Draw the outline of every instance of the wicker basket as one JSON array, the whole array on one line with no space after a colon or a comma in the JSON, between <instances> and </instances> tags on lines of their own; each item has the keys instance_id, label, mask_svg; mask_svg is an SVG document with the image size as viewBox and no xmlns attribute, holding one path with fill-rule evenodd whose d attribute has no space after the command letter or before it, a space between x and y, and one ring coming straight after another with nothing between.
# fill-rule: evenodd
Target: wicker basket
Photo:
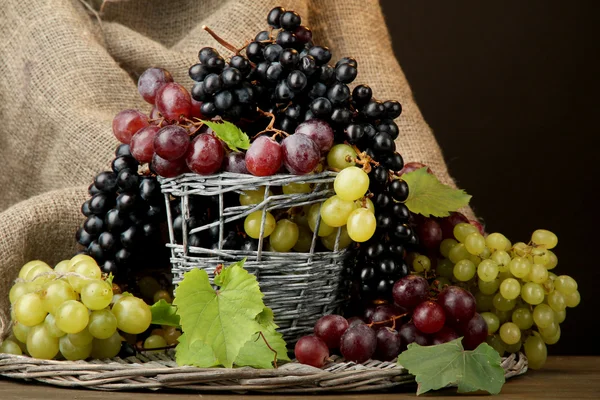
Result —
<instances>
[{"instance_id":1,"label":"wicker basket","mask_svg":"<svg viewBox=\"0 0 600 400\"><path fill-rule=\"evenodd\" d=\"M263 251L263 236L266 211L263 215L257 251L222 250L225 223L242 220L253 211L287 210L291 208L322 202L334 194L331 186L337 173L329 172L298 176L290 175L278 175L263 177L223 172L209 176L202 176L195 174L185 174L175 178L159 178L167 206L169 236L173 281L175 285L181 281L185 272L198 268L206 270L211 279L218 264L228 264L246 258L245 268L256 276L264 296L265 304L273 310L276 322L285 340L292 343L302 336L311 332L316 321L323 315L335 312L346 297L342 282L343 259L346 252L338 248L341 229L339 227L334 251L316 251L318 238L314 233L310 251L306 253L294 252L282 253ZM196 227L188 232L189 206L192 196L218 196L218 217L215 222ZM266 187L264 200L260 204L225 207L224 195L242 192ZM218 249L189 246L189 235L216 228L220 229ZM315 185L312 192L303 194L269 194L269 187L275 193L283 186L291 183L307 183ZM181 239L177 238L174 228L174 216L169 206L173 201L180 201L183 219ZM320 215L315 230L319 229Z\"/></svg>"}]
</instances>

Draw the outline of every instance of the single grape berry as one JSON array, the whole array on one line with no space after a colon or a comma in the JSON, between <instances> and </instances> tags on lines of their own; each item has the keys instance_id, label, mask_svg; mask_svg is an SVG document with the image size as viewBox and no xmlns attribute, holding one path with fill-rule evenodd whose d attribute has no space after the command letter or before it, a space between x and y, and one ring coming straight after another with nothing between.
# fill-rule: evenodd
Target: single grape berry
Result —
<instances>
[{"instance_id":1,"label":"single grape berry","mask_svg":"<svg viewBox=\"0 0 600 400\"><path fill-rule=\"evenodd\" d=\"M315 323L314 330L315 335L323 340L329 349L337 349L340 345L340 338L348 328L349 325L347 320L343 317L339 315L326 315L322 317Z\"/></svg>"},{"instance_id":2,"label":"single grape berry","mask_svg":"<svg viewBox=\"0 0 600 400\"><path fill-rule=\"evenodd\" d=\"M267 18L267 22L271 27L276 28L276 29L281 27L280 20L280 19L282 15L285 11L285 9L281 7L274 7L268 14Z\"/></svg>"},{"instance_id":3,"label":"single grape berry","mask_svg":"<svg viewBox=\"0 0 600 400\"><path fill-rule=\"evenodd\" d=\"M392 290L392 294L396 305L412 310L415 307L428 299L429 295L429 285L426 279L417 275L407 275L396 282Z\"/></svg>"},{"instance_id":4,"label":"single grape berry","mask_svg":"<svg viewBox=\"0 0 600 400\"><path fill-rule=\"evenodd\" d=\"M424 301L415 308L413 312L413 322L416 328L423 333L430 334L439 331L444 325L446 318L443 307L432 301Z\"/></svg>"},{"instance_id":5,"label":"single grape berry","mask_svg":"<svg viewBox=\"0 0 600 400\"><path fill-rule=\"evenodd\" d=\"M190 170L198 174L205 175L212 174L220 170L223 160L225 154L223 146L217 138L209 134L199 134L192 142L189 150L186 156L186 163Z\"/></svg>"},{"instance_id":6,"label":"single grape berry","mask_svg":"<svg viewBox=\"0 0 600 400\"><path fill-rule=\"evenodd\" d=\"M453 323L458 325L466 323L472 318L475 313L475 307L476 305L474 296L466 290L456 286L449 286L443 290L438 297L438 304L442 306L448 319Z\"/></svg>"},{"instance_id":7,"label":"single grape berry","mask_svg":"<svg viewBox=\"0 0 600 400\"><path fill-rule=\"evenodd\" d=\"M178 120L181 118L189 118L191 111L191 97L187 90L182 86L173 82L162 85L156 95L156 107L163 117L169 120Z\"/></svg>"},{"instance_id":8,"label":"single grape berry","mask_svg":"<svg viewBox=\"0 0 600 400\"><path fill-rule=\"evenodd\" d=\"M393 180L389 185L388 189L394 200L401 202L405 201L408 198L409 190L408 184L402 180Z\"/></svg>"},{"instance_id":9,"label":"single grape berry","mask_svg":"<svg viewBox=\"0 0 600 400\"><path fill-rule=\"evenodd\" d=\"M146 115L136 110L130 109L119 112L114 118L112 124L113 133L120 142L125 144L129 144L133 135L141 129L149 125L148 118Z\"/></svg>"},{"instance_id":10,"label":"single grape berry","mask_svg":"<svg viewBox=\"0 0 600 400\"><path fill-rule=\"evenodd\" d=\"M156 95L158 91L164 84L173 82L173 77L167 70L160 68L149 68L142 73L138 80L138 91L139 93L145 101L153 105L155 104Z\"/></svg>"},{"instance_id":11,"label":"single grape berry","mask_svg":"<svg viewBox=\"0 0 600 400\"><path fill-rule=\"evenodd\" d=\"M309 336L305 336L299 339L295 346L294 352L296 358L300 363L310 365L317 368L322 368L329 356L329 350L325 342L316 336L311 335Z\"/></svg>"},{"instance_id":12,"label":"single grape berry","mask_svg":"<svg viewBox=\"0 0 600 400\"><path fill-rule=\"evenodd\" d=\"M286 168L290 173L298 175L309 173L316 167L319 162L320 157L320 153L318 145L306 135L290 135L283 140L281 146L283 154L283 162Z\"/></svg>"},{"instance_id":13,"label":"single grape berry","mask_svg":"<svg viewBox=\"0 0 600 400\"><path fill-rule=\"evenodd\" d=\"M370 359L373 355L377 347L377 339L374 330L365 324L359 324L347 329L340 339L340 351L342 355L346 360L358 363L362 363Z\"/></svg>"},{"instance_id":14,"label":"single grape berry","mask_svg":"<svg viewBox=\"0 0 600 400\"><path fill-rule=\"evenodd\" d=\"M274 140L265 136L260 136L252 143L245 155L246 167L251 174L258 176L269 176L275 174L281 167L283 160L283 151L280 145Z\"/></svg>"},{"instance_id":15,"label":"single grape berry","mask_svg":"<svg viewBox=\"0 0 600 400\"><path fill-rule=\"evenodd\" d=\"M401 338L399 332L389 327L385 327L378 330L376 334L377 341L377 345L375 353L374 358L381 361L390 361L394 359L400 353L401 343Z\"/></svg>"}]
</instances>

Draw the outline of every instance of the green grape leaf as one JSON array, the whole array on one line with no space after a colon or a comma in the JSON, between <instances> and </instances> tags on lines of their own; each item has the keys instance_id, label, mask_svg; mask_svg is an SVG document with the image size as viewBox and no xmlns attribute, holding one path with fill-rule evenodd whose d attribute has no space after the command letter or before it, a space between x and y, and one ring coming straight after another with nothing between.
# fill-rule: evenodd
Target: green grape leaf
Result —
<instances>
[{"instance_id":1,"label":"green grape leaf","mask_svg":"<svg viewBox=\"0 0 600 400\"><path fill-rule=\"evenodd\" d=\"M201 340L195 340L190 344L187 336L184 332L178 339L179 343L176 348L176 362L180 365L186 365L204 368L210 368L219 365L219 363L214 354L211 347L207 345Z\"/></svg>"},{"instance_id":2,"label":"green grape leaf","mask_svg":"<svg viewBox=\"0 0 600 400\"><path fill-rule=\"evenodd\" d=\"M173 326L175 327L179 327L180 323L179 315L177 315L177 307L170 304L163 299L161 299L151 306L152 320L152 324Z\"/></svg>"},{"instance_id":3,"label":"green grape leaf","mask_svg":"<svg viewBox=\"0 0 600 400\"><path fill-rule=\"evenodd\" d=\"M230 368L233 364L243 346L261 330L261 325L256 321L256 317L265 307L256 277L245 270L238 263L224 269L214 280L220 287L216 292L211 285L206 271L198 269L187 272L176 290L174 303L177 307L183 331L186 335L191 348L196 340L200 340L212 349L219 363L224 366Z\"/></svg>"},{"instance_id":4,"label":"green grape leaf","mask_svg":"<svg viewBox=\"0 0 600 400\"><path fill-rule=\"evenodd\" d=\"M410 344L407 350L400 354L398 358L398 364L408 369L411 374L415 375L418 384L417 395L433 390L443 388L449 385L457 385L459 393L483 390L493 394L499 393L505 381L504 372L499 354L485 342L479 345L475 350L465 351L460 338L443 344L430 346L421 346L415 343Z\"/></svg>"},{"instance_id":5,"label":"green grape leaf","mask_svg":"<svg viewBox=\"0 0 600 400\"><path fill-rule=\"evenodd\" d=\"M213 130L216 136L225 142L230 149L234 151L239 151L239 149L247 150L250 146L250 140L247 134L242 131L239 127L230 122L226 121L219 123L212 121L202 120L203 123Z\"/></svg>"},{"instance_id":6,"label":"green grape leaf","mask_svg":"<svg viewBox=\"0 0 600 400\"><path fill-rule=\"evenodd\" d=\"M411 212L421 214L427 217L433 216L440 217L450 216L450 212L456 211L462 207L467 206L472 196L467 194L464 190L456 189L442 183L432 174L427 173L427 166L417 170L403 174L402 179L408 184L409 190L409 195L405 203L408 208Z\"/></svg>"}]
</instances>

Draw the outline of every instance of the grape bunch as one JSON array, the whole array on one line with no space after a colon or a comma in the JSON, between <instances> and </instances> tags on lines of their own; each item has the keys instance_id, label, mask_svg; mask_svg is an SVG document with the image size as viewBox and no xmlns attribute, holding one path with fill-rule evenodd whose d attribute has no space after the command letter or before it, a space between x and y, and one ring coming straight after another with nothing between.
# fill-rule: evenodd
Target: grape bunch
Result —
<instances>
[{"instance_id":1,"label":"grape bunch","mask_svg":"<svg viewBox=\"0 0 600 400\"><path fill-rule=\"evenodd\" d=\"M13 334L2 344L2 351L8 351L12 354L20 354L24 352L35 358L48 359L59 357L69 360L83 360L89 357L101 359L114 357L120 352L124 334L140 334L149 328L151 321L150 307L140 298L113 292L118 287L109 283L94 259L86 255L80 254L68 260L61 261L53 268L42 261L37 260L29 262L21 268L18 279L9 292L9 297L12 307Z\"/></svg>"}]
</instances>

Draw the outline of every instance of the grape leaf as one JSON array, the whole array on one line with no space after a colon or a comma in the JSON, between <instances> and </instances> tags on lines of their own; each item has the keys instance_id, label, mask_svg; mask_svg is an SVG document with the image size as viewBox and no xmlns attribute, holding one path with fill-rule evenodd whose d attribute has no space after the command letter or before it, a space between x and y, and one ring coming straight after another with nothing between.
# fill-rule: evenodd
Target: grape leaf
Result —
<instances>
[{"instance_id":1,"label":"grape leaf","mask_svg":"<svg viewBox=\"0 0 600 400\"><path fill-rule=\"evenodd\" d=\"M179 343L176 348L176 362L180 365L187 365L205 368L213 367L219 365L219 363L214 354L211 347L207 345L201 340L196 340L189 344L187 335L184 332L178 339Z\"/></svg>"},{"instance_id":2,"label":"grape leaf","mask_svg":"<svg viewBox=\"0 0 600 400\"><path fill-rule=\"evenodd\" d=\"M465 351L460 338L443 344L431 346L421 346L415 343L409 344L408 349L399 355L398 364L408 369L411 374L415 375L418 384L417 395L433 390L443 388L451 384L457 385L460 393L484 390L492 394L498 394L505 381L504 371L501 365L501 359L498 353L486 343L480 344L475 350Z\"/></svg>"},{"instance_id":3,"label":"grape leaf","mask_svg":"<svg viewBox=\"0 0 600 400\"><path fill-rule=\"evenodd\" d=\"M162 299L157 302L151 306L152 320L152 324L173 326L178 327L180 323L179 315L177 315L177 308L163 299Z\"/></svg>"},{"instance_id":4,"label":"grape leaf","mask_svg":"<svg viewBox=\"0 0 600 400\"><path fill-rule=\"evenodd\" d=\"M451 211L456 211L462 207L467 206L472 196L459 189L454 189L447 185L442 184L433 174L427 173L427 166L417 170L403 174L402 179L408 184L409 190L409 195L405 204L411 212L421 214L427 217L431 216L442 217L449 216Z\"/></svg>"},{"instance_id":5,"label":"grape leaf","mask_svg":"<svg viewBox=\"0 0 600 400\"><path fill-rule=\"evenodd\" d=\"M202 120L202 122L212 129L217 137L224 141L231 150L238 151L241 149L247 150L250 146L250 140L247 134L245 133L238 127L232 123L224 120L221 124L213 121Z\"/></svg>"}]
</instances>

